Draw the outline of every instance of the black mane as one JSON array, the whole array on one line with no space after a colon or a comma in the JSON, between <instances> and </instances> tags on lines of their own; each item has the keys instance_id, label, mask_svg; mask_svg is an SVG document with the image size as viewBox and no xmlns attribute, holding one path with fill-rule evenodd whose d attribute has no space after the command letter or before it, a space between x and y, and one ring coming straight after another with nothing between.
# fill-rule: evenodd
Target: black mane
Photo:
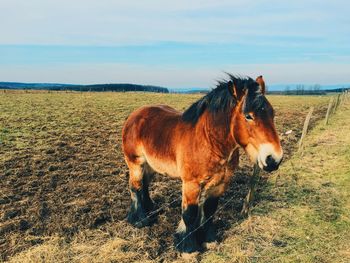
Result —
<instances>
[{"instance_id":1,"label":"black mane","mask_svg":"<svg viewBox=\"0 0 350 263\"><path fill-rule=\"evenodd\" d=\"M209 112L214 114L218 112L229 112L236 106L237 102L236 98L233 96L232 92L229 88L229 83L232 82L239 90L248 89L248 97L250 98L257 97L259 90L257 82L250 78L239 78L232 75L228 74L229 80L219 81L218 82L217 86L206 95L190 106L182 115L182 120L194 124L196 123L205 110L208 110ZM249 98L250 103L246 105L246 107L255 106L261 103L255 103L255 99L251 100Z\"/></svg>"}]
</instances>

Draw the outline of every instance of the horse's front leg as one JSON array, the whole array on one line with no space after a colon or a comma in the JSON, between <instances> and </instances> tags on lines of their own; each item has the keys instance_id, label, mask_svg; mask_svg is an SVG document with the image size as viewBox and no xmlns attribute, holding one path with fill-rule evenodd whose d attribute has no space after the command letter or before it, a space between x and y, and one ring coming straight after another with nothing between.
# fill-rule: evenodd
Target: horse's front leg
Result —
<instances>
[{"instance_id":1,"label":"horse's front leg","mask_svg":"<svg viewBox=\"0 0 350 263\"><path fill-rule=\"evenodd\" d=\"M209 248L212 244L216 244L216 240L217 238L216 233L216 229L213 223L213 218L218 206L219 199L225 191L227 184L223 183L218 185L210 188L206 190L203 203L201 205L200 218L200 222L201 228L199 234L199 241L204 247Z\"/></svg>"},{"instance_id":2,"label":"horse's front leg","mask_svg":"<svg viewBox=\"0 0 350 263\"><path fill-rule=\"evenodd\" d=\"M200 185L196 182L189 182L183 181L182 202L182 218L180 222L179 226L175 235L175 248L181 252L188 253L199 251L200 247L197 238L196 234L199 226L199 209Z\"/></svg>"},{"instance_id":3,"label":"horse's front leg","mask_svg":"<svg viewBox=\"0 0 350 263\"><path fill-rule=\"evenodd\" d=\"M217 238L216 235L216 229L214 225L213 224L213 217L215 212L216 212L218 205L219 197L213 196L209 196L211 197L206 198L202 205L201 210L201 218L200 222L202 226L201 229L199 237L200 237L200 241L204 246L208 248L211 244L215 243Z\"/></svg>"}]
</instances>

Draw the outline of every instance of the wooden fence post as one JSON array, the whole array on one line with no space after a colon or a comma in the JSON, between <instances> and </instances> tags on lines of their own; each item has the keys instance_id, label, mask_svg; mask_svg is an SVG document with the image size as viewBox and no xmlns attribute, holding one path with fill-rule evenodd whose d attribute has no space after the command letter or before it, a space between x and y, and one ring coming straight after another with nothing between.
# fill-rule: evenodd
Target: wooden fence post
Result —
<instances>
[{"instance_id":1,"label":"wooden fence post","mask_svg":"<svg viewBox=\"0 0 350 263\"><path fill-rule=\"evenodd\" d=\"M299 142L299 146L298 151L300 151L301 150L303 141L307 133L308 128L309 124L314 108L315 107L311 107L307 115L305 120L303 129L301 137Z\"/></svg>"},{"instance_id":2,"label":"wooden fence post","mask_svg":"<svg viewBox=\"0 0 350 263\"><path fill-rule=\"evenodd\" d=\"M334 102L332 106L331 114L334 114L335 112L336 105L337 101L337 94L334 98Z\"/></svg>"},{"instance_id":3,"label":"wooden fence post","mask_svg":"<svg viewBox=\"0 0 350 263\"><path fill-rule=\"evenodd\" d=\"M344 95L343 97L344 93L343 92L339 94L340 96L339 100L339 104L338 107L342 105L343 103Z\"/></svg>"},{"instance_id":4,"label":"wooden fence post","mask_svg":"<svg viewBox=\"0 0 350 263\"><path fill-rule=\"evenodd\" d=\"M333 98L332 96L329 102L329 104L327 110L325 121L325 125L329 124L328 123L330 113L333 103Z\"/></svg>"},{"instance_id":5,"label":"wooden fence post","mask_svg":"<svg viewBox=\"0 0 350 263\"><path fill-rule=\"evenodd\" d=\"M347 93L345 90L342 94L341 106L342 105L347 101Z\"/></svg>"},{"instance_id":6,"label":"wooden fence post","mask_svg":"<svg viewBox=\"0 0 350 263\"><path fill-rule=\"evenodd\" d=\"M254 199L255 189L256 191L256 186L258 183L260 179L259 174L260 173L260 169L258 165L256 164L255 163L253 170L253 175L250 177L248 194L244 200L243 207L241 211L241 213L243 216L247 216L249 213L251 204Z\"/></svg>"},{"instance_id":7,"label":"wooden fence post","mask_svg":"<svg viewBox=\"0 0 350 263\"><path fill-rule=\"evenodd\" d=\"M336 100L336 101L334 105L333 112L332 111L333 115L336 111L339 105L340 97L341 94L338 94Z\"/></svg>"}]
</instances>

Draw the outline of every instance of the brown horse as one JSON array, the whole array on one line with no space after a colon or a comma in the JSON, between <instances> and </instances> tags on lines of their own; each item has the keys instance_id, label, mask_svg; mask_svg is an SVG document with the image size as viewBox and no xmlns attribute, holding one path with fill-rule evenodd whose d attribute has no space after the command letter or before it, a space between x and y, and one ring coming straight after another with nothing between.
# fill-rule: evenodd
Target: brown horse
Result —
<instances>
[{"instance_id":1,"label":"brown horse","mask_svg":"<svg viewBox=\"0 0 350 263\"><path fill-rule=\"evenodd\" d=\"M153 208L153 203L149 195L148 187L154 172L180 178L182 182L182 218L175 237L179 250L183 252L193 252L199 250L201 244L215 241L215 233L212 223L212 216L217 209L219 197L224 193L239 161L239 146L243 148L250 158L252 162L258 164L260 168L270 172L277 169L282 159L283 153L274 123L274 111L271 105L265 97L265 84L261 75L255 80L249 78L243 79L229 75L229 80L219 82L216 88L193 104L183 113L165 105L143 107L133 112L127 120L123 128L123 148L125 159L130 171L129 183L132 202L127 219L130 223L138 227L146 226L153 223L154 218L149 215ZM200 195L204 196L204 201L199 205Z\"/></svg>"}]
</instances>

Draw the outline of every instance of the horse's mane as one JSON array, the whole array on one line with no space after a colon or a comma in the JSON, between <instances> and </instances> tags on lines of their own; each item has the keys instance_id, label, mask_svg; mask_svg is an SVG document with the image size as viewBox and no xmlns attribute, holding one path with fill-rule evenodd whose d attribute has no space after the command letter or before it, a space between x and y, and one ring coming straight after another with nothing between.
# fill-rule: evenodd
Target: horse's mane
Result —
<instances>
[{"instance_id":1,"label":"horse's mane","mask_svg":"<svg viewBox=\"0 0 350 263\"><path fill-rule=\"evenodd\" d=\"M253 98L254 95L254 100L249 100L252 105L262 104L256 101L257 97L264 97L262 96L256 96L259 90L258 85L252 78L242 78L229 74L227 74L229 78L228 80L222 80L218 81L216 88L212 89L209 93L191 105L182 115L182 120L194 124L196 123L205 110L208 110L209 112L214 114L218 112L227 112L232 110L237 104L237 100L232 94L228 87L230 81L232 81L237 88L241 90L248 89L248 97ZM246 105L245 108L249 107L251 105Z\"/></svg>"}]
</instances>

